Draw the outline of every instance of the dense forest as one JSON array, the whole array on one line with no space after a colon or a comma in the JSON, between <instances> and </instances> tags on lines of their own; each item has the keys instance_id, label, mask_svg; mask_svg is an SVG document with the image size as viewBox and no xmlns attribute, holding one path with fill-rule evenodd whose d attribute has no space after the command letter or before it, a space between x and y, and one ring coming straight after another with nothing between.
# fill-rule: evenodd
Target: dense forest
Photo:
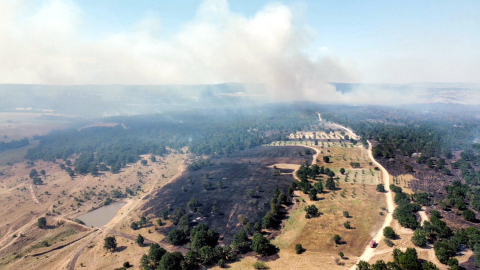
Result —
<instances>
[{"instance_id":1,"label":"dense forest","mask_svg":"<svg viewBox=\"0 0 480 270\"><path fill-rule=\"evenodd\" d=\"M74 164L76 173L89 173L96 174L100 167L110 166L111 172L116 172L127 164L138 161L141 154L148 154L161 155L167 152L167 148L174 149L181 151L186 145L191 153L202 155L214 155L227 154L285 138L291 132L307 129L314 125L318 119L314 111L300 110L293 107L271 106L272 107L252 108L243 110L221 111L195 111L164 114L134 116L128 117L113 117L102 119L103 122L118 123L119 125L112 127L94 127L56 131L40 138L40 145L29 150L25 158L32 160L39 160L54 161L58 159L66 160L73 157L78 157Z\"/></svg>"},{"instance_id":2,"label":"dense forest","mask_svg":"<svg viewBox=\"0 0 480 270\"><path fill-rule=\"evenodd\" d=\"M425 105L422 110L407 108L383 107L344 107L340 109L332 107L325 107L321 116L327 120L348 126L361 136L364 144L371 139L374 143L373 154L375 158L381 158L390 159L399 156L411 157L416 155L416 163L423 164L428 168L441 172L447 176L452 171L446 167L446 160L452 160L454 151L461 151L460 158L451 164L451 169L459 169L462 177L466 183L473 185L480 185L480 171L474 169L480 165L480 144L474 143L480 136L480 122L476 116L480 113L479 109L474 107L451 105ZM405 170L409 171L413 168L407 165Z\"/></svg>"},{"instance_id":3,"label":"dense forest","mask_svg":"<svg viewBox=\"0 0 480 270\"><path fill-rule=\"evenodd\" d=\"M0 152L2 152L6 150L9 150L23 147L29 145L29 141L28 138L24 138L20 140L12 140L12 141L7 143L5 142L0 142Z\"/></svg>"},{"instance_id":4,"label":"dense forest","mask_svg":"<svg viewBox=\"0 0 480 270\"><path fill-rule=\"evenodd\" d=\"M450 105L420 105L416 107L382 107L378 106L358 107L333 107L326 106L322 107L322 118L327 120L345 125L355 130L363 139L365 143L367 139L372 139L380 144L377 147L377 155L390 158L400 154L410 156L414 153L419 153L428 158L445 156L450 159L451 152L457 150L464 150L472 148L473 141L480 136L480 122L476 116L480 110L474 107Z\"/></svg>"}]
</instances>

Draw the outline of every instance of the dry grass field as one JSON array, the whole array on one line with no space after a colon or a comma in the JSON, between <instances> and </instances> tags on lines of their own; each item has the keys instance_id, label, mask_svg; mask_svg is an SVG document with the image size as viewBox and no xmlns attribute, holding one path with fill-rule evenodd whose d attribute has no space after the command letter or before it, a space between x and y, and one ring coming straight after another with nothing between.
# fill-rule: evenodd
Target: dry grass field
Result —
<instances>
[{"instance_id":1,"label":"dry grass field","mask_svg":"<svg viewBox=\"0 0 480 270\"><path fill-rule=\"evenodd\" d=\"M89 251L94 246L103 247L103 236L110 233L112 229L122 229L134 219L138 219L142 213L136 212L142 202L141 198L153 190L162 186L172 179L183 167L184 155L172 153L163 157L157 157L157 162L153 163L149 161L147 166L143 166L139 162L129 165L117 174L105 172L96 177L90 175L75 176L72 180L66 172L60 169L59 164L64 161L59 160L55 163L36 162L34 166L29 166L24 162L0 168L3 174L0 178L0 204L6 207L1 208L0 228L2 237L0 241L0 269L69 269L65 267L79 250ZM118 212L114 219L98 231L71 221L79 215L101 206L106 196L111 196L112 189L124 192L127 187L135 191L135 195L120 199L128 202ZM28 174L33 168L39 171L43 169L47 172L42 178L44 184L38 186L32 185ZM46 215L48 229L38 229L37 224L37 218ZM127 261L131 254L130 249L114 253L114 258L124 257ZM83 259L83 263L90 262L90 267L94 266L91 259L92 255L87 253L88 259ZM83 253L79 252L76 265L81 265ZM109 261L95 257L99 266L104 261ZM129 259L138 262L141 257ZM117 241L121 242L121 237L117 237Z\"/></svg>"},{"instance_id":2,"label":"dry grass field","mask_svg":"<svg viewBox=\"0 0 480 270\"><path fill-rule=\"evenodd\" d=\"M42 135L46 134L52 130L64 128L70 121L68 116L46 113L9 112L2 112L0 115L0 142L9 142L12 140L18 140L25 137L30 138L35 135Z\"/></svg>"}]
</instances>

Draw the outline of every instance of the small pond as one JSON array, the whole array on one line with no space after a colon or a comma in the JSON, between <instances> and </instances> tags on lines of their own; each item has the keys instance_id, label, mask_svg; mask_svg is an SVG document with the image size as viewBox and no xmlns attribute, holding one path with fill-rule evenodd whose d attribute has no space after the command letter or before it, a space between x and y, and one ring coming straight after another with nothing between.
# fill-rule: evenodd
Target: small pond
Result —
<instances>
[{"instance_id":1,"label":"small pond","mask_svg":"<svg viewBox=\"0 0 480 270\"><path fill-rule=\"evenodd\" d=\"M120 208L126 204L125 202L115 202L97 209L77 217L78 219L83 221L87 226L100 227L108 223L116 214Z\"/></svg>"}]
</instances>

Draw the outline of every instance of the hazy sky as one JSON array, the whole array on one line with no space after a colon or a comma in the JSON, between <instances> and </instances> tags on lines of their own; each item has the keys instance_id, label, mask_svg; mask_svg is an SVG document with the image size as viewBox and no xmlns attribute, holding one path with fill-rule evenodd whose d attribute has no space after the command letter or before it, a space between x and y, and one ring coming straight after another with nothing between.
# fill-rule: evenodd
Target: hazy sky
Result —
<instances>
[{"instance_id":1,"label":"hazy sky","mask_svg":"<svg viewBox=\"0 0 480 270\"><path fill-rule=\"evenodd\" d=\"M277 88L294 88L309 92L328 81L390 83L429 82L480 82L480 1L332 1L186 0L101 0L70 1L66 0L36 1L0 0L0 83L90 84L95 83L148 84L183 83L262 82Z\"/></svg>"}]
</instances>

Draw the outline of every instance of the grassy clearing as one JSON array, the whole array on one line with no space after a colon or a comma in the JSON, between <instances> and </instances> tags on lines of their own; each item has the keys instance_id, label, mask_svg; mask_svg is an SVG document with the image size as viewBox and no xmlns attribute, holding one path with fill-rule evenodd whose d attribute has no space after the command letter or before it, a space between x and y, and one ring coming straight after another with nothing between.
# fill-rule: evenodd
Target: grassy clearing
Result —
<instances>
[{"instance_id":1,"label":"grassy clearing","mask_svg":"<svg viewBox=\"0 0 480 270\"><path fill-rule=\"evenodd\" d=\"M5 166L9 165L7 164L12 164L19 163L23 161L28 149L36 147L39 143L39 141L31 141L29 145L20 148L9 150L4 151L0 153L0 167Z\"/></svg>"}]
</instances>

